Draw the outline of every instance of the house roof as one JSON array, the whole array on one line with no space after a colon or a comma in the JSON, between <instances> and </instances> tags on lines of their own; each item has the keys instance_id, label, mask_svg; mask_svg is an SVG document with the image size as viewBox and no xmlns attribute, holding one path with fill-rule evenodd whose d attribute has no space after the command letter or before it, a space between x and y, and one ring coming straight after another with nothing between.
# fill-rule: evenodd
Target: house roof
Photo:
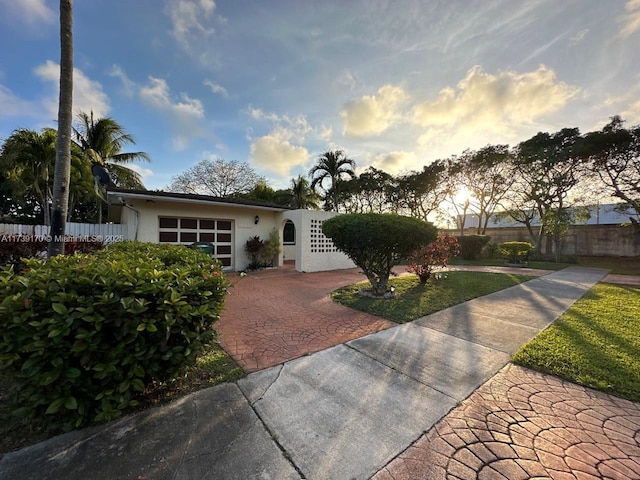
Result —
<instances>
[{"instance_id":1,"label":"house roof","mask_svg":"<svg viewBox=\"0 0 640 480\"><path fill-rule=\"evenodd\" d=\"M139 190L116 188L110 188L107 193L108 197L117 200L120 204L127 199L140 199L147 200L197 204L204 205L212 205L232 207L251 207L255 209L281 212L294 209L295 208L270 203L238 198L217 197L206 195L191 194L157 191Z\"/></svg>"}]
</instances>

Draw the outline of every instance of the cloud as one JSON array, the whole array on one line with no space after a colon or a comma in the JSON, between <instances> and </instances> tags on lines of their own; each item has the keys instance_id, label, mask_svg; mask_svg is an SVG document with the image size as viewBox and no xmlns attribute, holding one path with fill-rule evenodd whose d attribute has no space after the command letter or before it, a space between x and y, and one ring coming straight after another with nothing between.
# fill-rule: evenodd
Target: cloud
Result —
<instances>
[{"instance_id":1,"label":"cloud","mask_svg":"<svg viewBox=\"0 0 640 480\"><path fill-rule=\"evenodd\" d=\"M146 184L150 177L154 176L154 172L150 169L137 164L128 164L127 167L128 168L134 171L140 175L144 184Z\"/></svg>"},{"instance_id":2,"label":"cloud","mask_svg":"<svg viewBox=\"0 0 640 480\"><path fill-rule=\"evenodd\" d=\"M640 75L636 77L636 84L628 89L624 94L617 96L608 96L601 104L596 107L596 111L604 112L599 116L603 117L615 115L619 115L628 122L627 125L634 125L640 123ZM593 127L598 129L601 127Z\"/></svg>"},{"instance_id":3,"label":"cloud","mask_svg":"<svg viewBox=\"0 0 640 480\"><path fill-rule=\"evenodd\" d=\"M371 96L364 96L359 99L351 101L345 104L339 115L342 117L344 134L348 136L359 137L374 136L379 134L388 129L399 116L399 108L408 97L401 87L390 85L385 85L378 90L377 95Z\"/></svg>"},{"instance_id":4,"label":"cloud","mask_svg":"<svg viewBox=\"0 0 640 480\"><path fill-rule=\"evenodd\" d=\"M226 98L230 97L226 89L220 85L217 84L209 80L204 80L203 84L209 87L214 94L218 94L225 98Z\"/></svg>"},{"instance_id":5,"label":"cloud","mask_svg":"<svg viewBox=\"0 0 640 480\"><path fill-rule=\"evenodd\" d=\"M574 36L570 38L569 44L570 46L574 46L580 44L586 37L590 30L587 28L588 29L583 29L578 32Z\"/></svg>"},{"instance_id":6,"label":"cloud","mask_svg":"<svg viewBox=\"0 0 640 480\"><path fill-rule=\"evenodd\" d=\"M625 6L626 14L620 18L624 24L620 33L622 37L626 37L640 30L640 0L628 0Z\"/></svg>"},{"instance_id":7,"label":"cloud","mask_svg":"<svg viewBox=\"0 0 640 480\"><path fill-rule=\"evenodd\" d=\"M336 78L335 82L339 85L345 86L351 90L353 90L357 83L355 78L353 74L350 70L346 69Z\"/></svg>"},{"instance_id":8,"label":"cloud","mask_svg":"<svg viewBox=\"0 0 640 480\"><path fill-rule=\"evenodd\" d=\"M171 20L172 26L172 34L176 39L184 48L189 49L193 40L203 37L210 37L215 31L213 25L214 21L224 21L224 18L215 14L216 5L214 0L166 0L165 12Z\"/></svg>"},{"instance_id":9,"label":"cloud","mask_svg":"<svg viewBox=\"0 0 640 480\"><path fill-rule=\"evenodd\" d=\"M578 89L563 82L558 81L554 72L542 64L537 70L522 74L511 71L505 71L495 75L483 72L478 65L468 71L464 79L459 82L455 88L448 87L441 90L435 100L423 102L414 108L414 122L421 126L435 128L476 128L494 130L502 130L514 124L530 123L547 114L555 112L562 108L578 93Z\"/></svg>"},{"instance_id":10,"label":"cloud","mask_svg":"<svg viewBox=\"0 0 640 480\"><path fill-rule=\"evenodd\" d=\"M0 118L5 118L28 115L31 116L35 116L35 112L37 111L37 107L31 102L22 99L18 97L8 88L0 84L0 104L3 108L0 108Z\"/></svg>"},{"instance_id":11,"label":"cloud","mask_svg":"<svg viewBox=\"0 0 640 480\"><path fill-rule=\"evenodd\" d=\"M198 137L205 137L206 133L200 123L206 117L202 101L190 97L185 93L180 93L177 100L172 97L167 82L162 78L149 77L149 83L140 88L140 96L143 102L163 113L168 119L174 132L174 137L172 141L174 150L181 151L187 147L191 139Z\"/></svg>"},{"instance_id":12,"label":"cloud","mask_svg":"<svg viewBox=\"0 0 640 480\"><path fill-rule=\"evenodd\" d=\"M289 141L280 137L276 134L269 134L253 140L250 147L250 156L255 163L261 168L282 175L287 175L291 169L297 166L303 165L309 160L309 154L306 148L292 145Z\"/></svg>"},{"instance_id":13,"label":"cloud","mask_svg":"<svg viewBox=\"0 0 640 480\"><path fill-rule=\"evenodd\" d=\"M48 24L55 24L57 16L56 12L47 5L45 0L0 0L0 5L3 5L9 13L8 17L30 27L33 27L43 23Z\"/></svg>"},{"instance_id":14,"label":"cloud","mask_svg":"<svg viewBox=\"0 0 640 480\"><path fill-rule=\"evenodd\" d=\"M128 97L133 97L136 85L126 74L121 67L116 64L113 64L109 74L112 77L119 78L123 85L123 90L124 94Z\"/></svg>"},{"instance_id":15,"label":"cloud","mask_svg":"<svg viewBox=\"0 0 640 480\"><path fill-rule=\"evenodd\" d=\"M305 147L298 145L304 142L307 136L313 129L304 115L291 116L287 115L280 115L249 106L243 112L255 121L269 123L271 128L268 134L254 138L250 138L250 158L261 168L282 175L287 175L292 168L305 164L309 159L309 152Z\"/></svg>"},{"instance_id":16,"label":"cloud","mask_svg":"<svg viewBox=\"0 0 640 480\"><path fill-rule=\"evenodd\" d=\"M402 151L393 151L391 152L378 154L374 156L373 160L370 165L375 167L388 173L396 175L407 171L414 170L416 165L418 164L416 155L414 152Z\"/></svg>"},{"instance_id":17,"label":"cloud","mask_svg":"<svg viewBox=\"0 0 640 480\"><path fill-rule=\"evenodd\" d=\"M74 68L73 87L73 107L74 111L82 111L86 112L93 111L96 117L101 117L106 115L110 111L109 99L99 82L92 80L83 73L80 69ZM43 100L44 105L52 119L57 118L58 106L60 65L48 59L44 64L36 67L35 72L40 79L50 84L53 95Z\"/></svg>"}]
</instances>

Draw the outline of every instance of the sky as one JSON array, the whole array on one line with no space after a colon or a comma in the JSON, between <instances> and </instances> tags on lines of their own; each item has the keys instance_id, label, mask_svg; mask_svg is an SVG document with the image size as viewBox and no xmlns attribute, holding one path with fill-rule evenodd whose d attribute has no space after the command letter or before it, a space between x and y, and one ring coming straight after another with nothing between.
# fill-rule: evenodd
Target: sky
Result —
<instances>
[{"instance_id":1,"label":"sky","mask_svg":"<svg viewBox=\"0 0 640 480\"><path fill-rule=\"evenodd\" d=\"M164 189L174 177L204 159L217 157L249 163L273 188L286 188L294 176L305 175L324 151L340 149L357 162L358 173L371 166L396 174L417 170L434 160L491 144L517 144L541 131L554 132L566 127L577 127L584 132L601 129L613 115L621 115L631 126L640 123L640 0L132 0L75 0L74 5L74 110L112 117L135 137L137 144L126 151L147 151L153 161L134 165L149 189ZM59 2L51 0L0 0L0 142L18 128L38 129L56 126L59 71Z\"/></svg>"}]
</instances>

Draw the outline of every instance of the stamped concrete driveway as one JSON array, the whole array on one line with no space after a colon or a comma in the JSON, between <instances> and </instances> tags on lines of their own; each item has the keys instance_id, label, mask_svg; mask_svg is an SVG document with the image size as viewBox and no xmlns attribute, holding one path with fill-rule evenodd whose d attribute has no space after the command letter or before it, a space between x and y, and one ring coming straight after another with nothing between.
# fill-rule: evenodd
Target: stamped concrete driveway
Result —
<instances>
[{"instance_id":1,"label":"stamped concrete driveway","mask_svg":"<svg viewBox=\"0 0 640 480\"><path fill-rule=\"evenodd\" d=\"M295 271L290 264L283 268L251 272L245 278L233 273L229 278L232 284L225 302L225 308L216 327L221 345L238 363L247 372L254 372L370 334L389 328L395 324L378 317L354 310L333 302L330 296L331 292L341 287L364 281L365 277L358 268L322 272L302 273ZM487 267L466 267L450 267L451 270L468 270L498 273L515 273L539 276L551 273L546 270ZM398 275L407 274L405 266L396 266L393 271Z\"/></svg>"},{"instance_id":2,"label":"stamped concrete driveway","mask_svg":"<svg viewBox=\"0 0 640 480\"><path fill-rule=\"evenodd\" d=\"M221 345L238 363L248 373L276 365L295 358L322 350L394 326L389 321L339 305L331 300L330 293L340 287L360 282L366 279L358 268L326 272L302 273L286 268L253 272L245 277L230 275L232 286L225 302L225 308L216 327Z\"/></svg>"}]
</instances>

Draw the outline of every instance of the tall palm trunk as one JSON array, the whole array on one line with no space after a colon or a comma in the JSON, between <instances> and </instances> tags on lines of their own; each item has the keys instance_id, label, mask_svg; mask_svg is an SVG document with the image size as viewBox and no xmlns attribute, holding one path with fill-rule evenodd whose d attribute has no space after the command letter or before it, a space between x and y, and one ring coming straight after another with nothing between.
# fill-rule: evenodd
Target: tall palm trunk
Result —
<instances>
[{"instance_id":1,"label":"tall palm trunk","mask_svg":"<svg viewBox=\"0 0 640 480\"><path fill-rule=\"evenodd\" d=\"M49 244L48 253L50 257L64 253L64 239L68 207L70 177L72 121L73 75L72 0L60 0L60 40L61 48L60 71L60 84L58 118L58 128L52 204L51 227L52 240Z\"/></svg>"}]
</instances>

